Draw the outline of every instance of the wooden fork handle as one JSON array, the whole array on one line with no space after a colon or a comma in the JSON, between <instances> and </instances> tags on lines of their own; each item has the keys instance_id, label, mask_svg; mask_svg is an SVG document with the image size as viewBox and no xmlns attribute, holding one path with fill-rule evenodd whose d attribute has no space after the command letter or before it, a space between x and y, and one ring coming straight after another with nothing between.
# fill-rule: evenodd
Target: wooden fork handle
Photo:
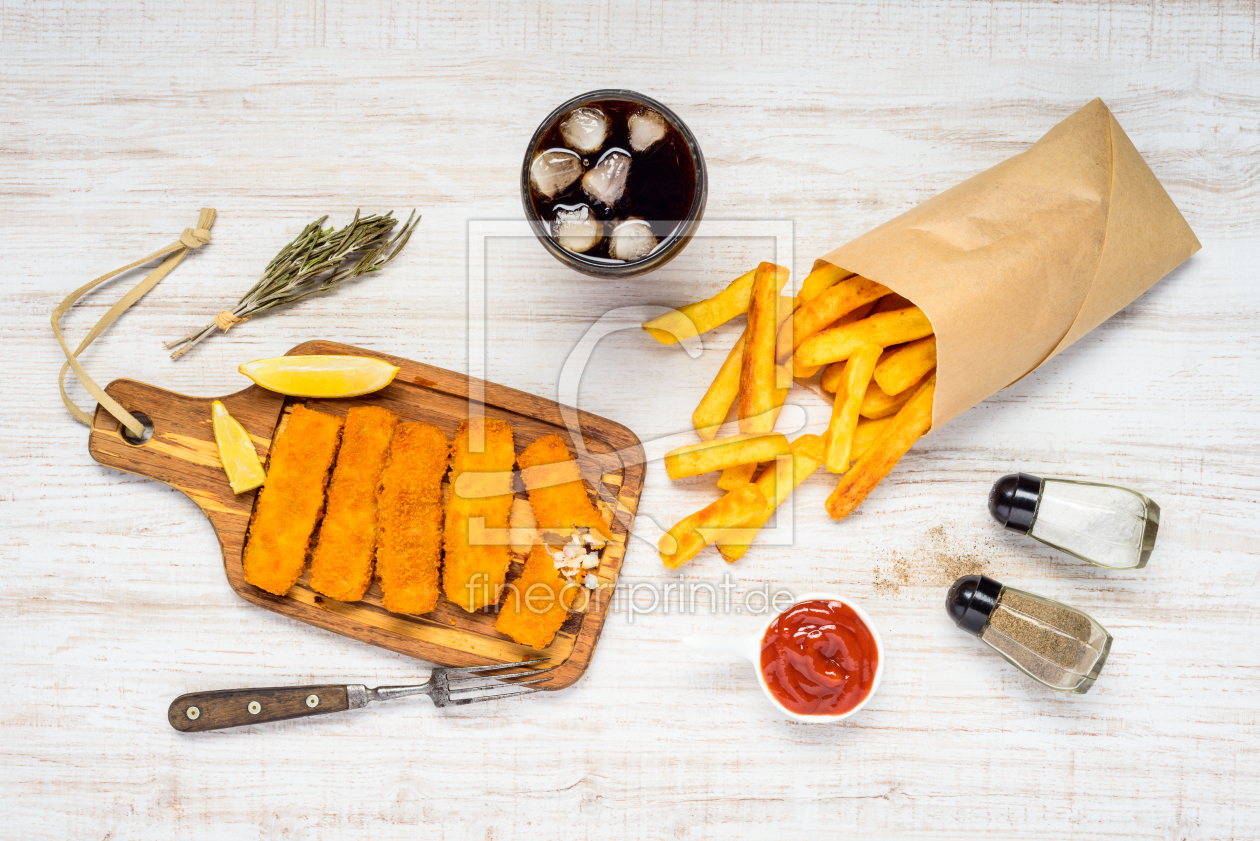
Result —
<instances>
[{"instance_id":1,"label":"wooden fork handle","mask_svg":"<svg viewBox=\"0 0 1260 841\"><path fill-rule=\"evenodd\" d=\"M351 707L347 685L316 685L314 686L238 689L185 694L175 699L168 710L168 719L172 727L183 732L199 732L345 711Z\"/></svg>"}]
</instances>

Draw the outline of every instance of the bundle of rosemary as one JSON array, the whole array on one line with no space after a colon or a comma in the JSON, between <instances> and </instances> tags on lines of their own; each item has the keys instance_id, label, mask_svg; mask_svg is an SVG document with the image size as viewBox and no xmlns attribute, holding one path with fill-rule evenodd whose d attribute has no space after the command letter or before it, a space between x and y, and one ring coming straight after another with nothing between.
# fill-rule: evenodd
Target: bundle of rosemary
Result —
<instances>
[{"instance_id":1,"label":"bundle of rosemary","mask_svg":"<svg viewBox=\"0 0 1260 841\"><path fill-rule=\"evenodd\" d=\"M232 308L221 311L209 325L165 346L176 350L170 356L176 359L217 331L226 332L233 326L276 307L292 304L303 298L329 291L348 280L377 271L395 257L407 243L419 219L413 211L396 235L390 237L397 222L391 212L361 218L357 209L354 220L341 230L321 227L328 217L324 216L308 225L295 240L283 248L267 266L261 279Z\"/></svg>"}]
</instances>

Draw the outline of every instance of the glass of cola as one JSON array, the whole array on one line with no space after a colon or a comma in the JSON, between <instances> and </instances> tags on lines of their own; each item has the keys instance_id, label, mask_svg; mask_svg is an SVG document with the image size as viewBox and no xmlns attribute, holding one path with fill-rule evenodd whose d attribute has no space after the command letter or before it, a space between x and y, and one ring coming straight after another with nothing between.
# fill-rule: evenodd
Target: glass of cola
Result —
<instances>
[{"instance_id":1,"label":"glass of cola","mask_svg":"<svg viewBox=\"0 0 1260 841\"><path fill-rule=\"evenodd\" d=\"M685 247L701 222L707 196L707 175L703 156L693 133L673 111L651 98L632 91L607 89L585 93L557 107L539 126L530 141L522 169L521 192L526 216L542 245L563 264L591 276L611 278L636 277L665 265Z\"/></svg>"}]
</instances>

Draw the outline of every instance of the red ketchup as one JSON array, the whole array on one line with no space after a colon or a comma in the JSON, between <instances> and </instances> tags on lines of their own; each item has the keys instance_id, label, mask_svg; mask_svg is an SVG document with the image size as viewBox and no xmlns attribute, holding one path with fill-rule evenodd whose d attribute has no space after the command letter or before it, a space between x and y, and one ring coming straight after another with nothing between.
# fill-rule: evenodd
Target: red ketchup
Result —
<instances>
[{"instance_id":1,"label":"red ketchup","mask_svg":"<svg viewBox=\"0 0 1260 841\"><path fill-rule=\"evenodd\" d=\"M761 667L766 682L774 696L791 712L804 715L838 715L851 711L870 694L878 665L877 644L865 622L849 606L835 600L813 600L798 603L777 617L767 630L762 640Z\"/></svg>"}]
</instances>

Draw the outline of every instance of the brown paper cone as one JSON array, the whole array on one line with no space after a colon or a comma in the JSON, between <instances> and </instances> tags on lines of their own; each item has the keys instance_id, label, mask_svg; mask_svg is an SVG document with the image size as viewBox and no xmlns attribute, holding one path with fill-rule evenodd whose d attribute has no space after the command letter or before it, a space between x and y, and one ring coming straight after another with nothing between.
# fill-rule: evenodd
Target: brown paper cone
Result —
<instances>
[{"instance_id":1,"label":"brown paper cone","mask_svg":"<svg viewBox=\"0 0 1260 841\"><path fill-rule=\"evenodd\" d=\"M880 283L916 303L930 318L938 340L938 375L933 416L934 429L1035 369L1124 307L1200 248L1197 238L1105 104L1097 98L1060 123L1026 151L946 191L826 255L822 260Z\"/></svg>"}]
</instances>

